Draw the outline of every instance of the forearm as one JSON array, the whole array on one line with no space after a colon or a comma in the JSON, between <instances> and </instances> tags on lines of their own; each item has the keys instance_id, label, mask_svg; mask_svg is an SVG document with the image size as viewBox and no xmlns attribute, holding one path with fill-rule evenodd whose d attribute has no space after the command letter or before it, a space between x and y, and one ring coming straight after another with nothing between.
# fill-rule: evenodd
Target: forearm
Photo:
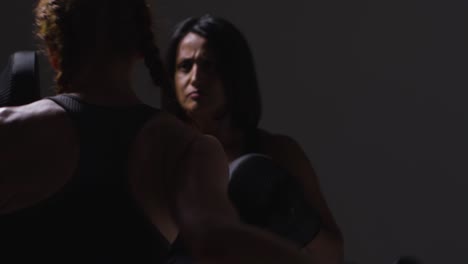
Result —
<instances>
[{"instance_id":1,"label":"forearm","mask_svg":"<svg viewBox=\"0 0 468 264\"><path fill-rule=\"evenodd\" d=\"M338 232L334 232L326 228L322 228L314 239L305 246L302 250L308 255L309 263L312 264L342 264L344 261L344 255L343 240L341 234Z\"/></svg>"}]
</instances>

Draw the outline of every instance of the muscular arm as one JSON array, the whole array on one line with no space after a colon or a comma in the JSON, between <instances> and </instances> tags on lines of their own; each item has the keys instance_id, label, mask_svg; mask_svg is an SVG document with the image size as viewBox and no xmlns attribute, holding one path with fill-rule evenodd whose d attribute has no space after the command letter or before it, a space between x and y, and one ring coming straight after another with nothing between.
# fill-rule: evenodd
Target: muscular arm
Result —
<instances>
[{"instance_id":1,"label":"muscular arm","mask_svg":"<svg viewBox=\"0 0 468 264\"><path fill-rule=\"evenodd\" d=\"M196 262L207 263L221 263L225 264L234 263L279 263L306 263L307 255L288 242L254 228L241 224L227 196L228 168L224 152L217 140L211 137L202 135L190 129L173 117L166 114L159 114L157 118L150 122L137 139L131 161L131 174L133 178L133 184L137 198L150 216L155 211L153 222L170 240L179 234Z\"/></svg>"},{"instance_id":2,"label":"muscular arm","mask_svg":"<svg viewBox=\"0 0 468 264\"><path fill-rule=\"evenodd\" d=\"M13 146L11 138L14 132L11 126L12 111L8 108L0 108L0 143L1 141L0 155L0 212L3 212L2 208L5 208L7 203L16 192L12 185L12 180L15 178L11 176L12 172L12 168L16 167L12 158Z\"/></svg>"},{"instance_id":3,"label":"muscular arm","mask_svg":"<svg viewBox=\"0 0 468 264\"><path fill-rule=\"evenodd\" d=\"M74 134L70 122L63 113L62 109L49 100L43 100L32 104L19 107L7 108L0 108L0 214L9 212L35 203L50 195L60 188L70 175L74 168L74 164L78 151Z\"/></svg>"},{"instance_id":4,"label":"muscular arm","mask_svg":"<svg viewBox=\"0 0 468 264\"><path fill-rule=\"evenodd\" d=\"M304 250L310 257L310 263L325 264L338 264L343 263L343 240L341 232L333 217L331 212L320 189L320 185L311 163L302 149L294 140L286 136L275 135L277 136L265 135L262 138L267 138L266 142L269 142L267 152L280 164L289 171L304 188L305 197L310 204L314 206L319 212L322 224L321 228L317 236L305 246Z\"/></svg>"},{"instance_id":5,"label":"muscular arm","mask_svg":"<svg viewBox=\"0 0 468 264\"><path fill-rule=\"evenodd\" d=\"M180 234L190 249L196 261L205 263L307 263L305 255L298 250L291 244L272 235L241 223L227 196L227 187L228 179L227 162L221 145L213 138L206 136L199 136L191 142L182 159L177 174L182 180L178 182L177 191L174 196L174 211L180 230Z\"/></svg>"}]
</instances>

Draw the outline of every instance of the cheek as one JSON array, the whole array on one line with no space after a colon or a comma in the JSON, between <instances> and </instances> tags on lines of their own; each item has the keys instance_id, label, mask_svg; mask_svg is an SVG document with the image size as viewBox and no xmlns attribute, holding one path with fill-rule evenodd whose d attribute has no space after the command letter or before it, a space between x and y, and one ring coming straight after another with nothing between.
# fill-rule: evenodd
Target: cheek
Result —
<instances>
[{"instance_id":1,"label":"cheek","mask_svg":"<svg viewBox=\"0 0 468 264\"><path fill-rule=\"evenodd\" d=\"M183 94L184 88L182 80L176 76L175 75L174 84L175 87L174 87L177 99L181 104L183 99Z\"/></svg>"}]
</instances>

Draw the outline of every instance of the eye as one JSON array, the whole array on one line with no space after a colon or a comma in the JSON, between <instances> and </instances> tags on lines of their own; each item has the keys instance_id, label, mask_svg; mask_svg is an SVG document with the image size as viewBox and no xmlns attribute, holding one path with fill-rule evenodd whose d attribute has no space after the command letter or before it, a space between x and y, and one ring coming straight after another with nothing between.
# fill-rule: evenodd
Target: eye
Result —
<instances>
[{"instance_id":1,"label":"eye","mask_svg":"<svg viewBox=\"0 0 468 264\"><path fill-rule=\"evenodd\" d=\"M185 73L190 72L191 69L193 65L193 60L184 60L177 64L177 70Z\"/></svg>"}]
</instances>

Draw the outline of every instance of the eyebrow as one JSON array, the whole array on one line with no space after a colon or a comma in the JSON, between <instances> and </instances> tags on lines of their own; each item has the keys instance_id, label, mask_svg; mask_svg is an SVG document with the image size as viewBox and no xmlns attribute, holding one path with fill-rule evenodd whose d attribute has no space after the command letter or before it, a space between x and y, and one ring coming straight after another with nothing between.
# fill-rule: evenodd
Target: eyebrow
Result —
<instances>
[{"instance_id":1,"label":"eyebrow","mask_svg":"<svg viewBox=\"0 0 468 264\"><path fill-rule=\"evenodd\" d=\"M214 56L209 56L211 55L204 53L206 54L200 54L202 55L197 58L194 58L194 56L178 56L177 60L176 58L176 63L178 63L186 61L197 61L202 60L215 61Z\"/></svg>"},{"instance_id":2,"label":"eyebrow","mask_svg":"<svg viewBox=\"0 0 468 264\"><path fill-rule=\"evenodd\" d=\"M194 61L195 60L191 57L179 57L178 59L177 57L176 64L177 65L181 63L190 61Z\"/></svg>"}]
</instances>

